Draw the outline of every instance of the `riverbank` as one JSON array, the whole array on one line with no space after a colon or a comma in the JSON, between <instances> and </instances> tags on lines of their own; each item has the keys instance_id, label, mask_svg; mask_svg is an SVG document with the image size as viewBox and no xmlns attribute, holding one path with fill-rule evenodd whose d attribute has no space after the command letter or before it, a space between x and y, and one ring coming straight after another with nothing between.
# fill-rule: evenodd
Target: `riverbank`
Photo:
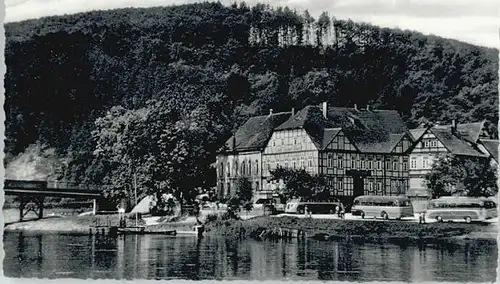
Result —
<instances>
[{"instance_id":1,"label":"riverbank","mask_svg":"<svg viewBox=\"0 0 500 284\"><path fill-rule=\"evenodd\" d=\"M343 220L309 219L290 217L286 216L281 218L265 217L259 217L248 220L228 221L216 221L208 224L206 229L208 233L219 234L226 236L235 236L239 238L279 238L286 231L303 232L304 236L324 240L339 240L344 239L371 242L395 242L414 243L421 242L430 243L435 242L474 239L480 240L497 241L497 229L496 224L437 223L422 224L398 221L370 222L359 220Z\"/></svg>"},{"instance_id":2,"label":"riverbank","mask_svg":"<svg viewBox=\"0 0 500 284\"><path fill-rule=\"evenodd\" d=\"M389 242L412 243L423 242L430 243L438 241L484 240L496 242L498 230L497 224L434 223L422 224L400 221L377 221L298 218L289 216L275 217L264 216L245 220L224 220L216 219L206 224L206 234L213 235L222 235L228 238L279 238L282 231L304 232L304 236L324 240L340 240L344 239L371 242ZM119 215L100 215L96 216L88 215L84 216L47 217L39 220L33 220L8 224L3 230L8 231L21 231L65 233L88 233L91 227L98 225L119 226ZM170 221L157 217L147 217L137 223L147 227L147 231L162 231L172 229L180 231L191 231L197 222L195 217L185 217L174 221ZM135 225L135 220L130 216L127 220L127 225L131 226ZM199 220L205 222L206 215Z\"/></svg>"},{"instance_id":3,"label":"riverbank","mask_svg":"<svg viewBox=\"0 0 500 284\"><path fill-rule=\"evenodd\" d=\"M8 209L3 211L4 227L4 231L9 232L14 231L64 233L88 233L91 228L97 226L119 226L120 217L118 214L104 215L63 215L64 210L62 211L47 212L44 218L36 220L34 215L27 216L28 219L20 222L18 214L15 210ZM174 229L180 231L191 231L197 222L195 217L190 217L174 218L158 217L145 217L137 221L137 225L146 226L147 231L162 231L170 229ZM136 226L136 221L133 214L125 214L126 226ZM201 221L205 220L202 216Z\"/></svg>"}]
</instances>

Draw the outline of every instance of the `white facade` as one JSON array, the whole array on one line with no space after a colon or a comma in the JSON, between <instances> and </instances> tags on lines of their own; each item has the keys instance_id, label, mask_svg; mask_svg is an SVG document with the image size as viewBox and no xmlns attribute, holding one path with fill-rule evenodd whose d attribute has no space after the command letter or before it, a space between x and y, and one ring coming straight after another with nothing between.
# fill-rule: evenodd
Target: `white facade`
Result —
<instances>
[{"instance_id":1,"label":"white facade","mask_svg":"<svg viewBox=\"0 0 500 284\"><path fill-rule=\"evenodd\" d=\"M430 172L433 164L437 159L439 155L444 154L449 152L445 146L437 139L431 131L427 130L424 133L422 138L414 148L410 154L409 160L410 190L408 195L413 196L429 196L430 192L425 184L425 175Z\"/></svg>"},{"instance_id":2,"label":"white facade","mask_svg":"<svg viewBox=\"0 0 500 284\"><path fill-rule=\"evenodd\" d=\"M231 196L236 192L238 179L242 177L248 178L252 185L252 188L257 192L261 190L262 186L262 154L258 151L253 151L249 152L242 152L231 154L217 155L217 171L218 197L227 198Z\"/></svg>"},{"instance_id":3,"label":"white facade","mask_svg":"<svg viewBox=\"0 0 500 284\"><path fill-rule=\"evenodd\" d=\"M266 180L270 178L270 171L279 167L279 166L287 168L298 169L304 169L311 174L318 174L319 167L318 162L319 157L317 148L309 136L304 129L293 129L289 130L279 130L274 132L264 150L262 157L262 163L264 167L263 176ZM271 182L265 182L264 185L263 190L268 191L272 191L275 187Z\"/></svg>"}]
</instances>

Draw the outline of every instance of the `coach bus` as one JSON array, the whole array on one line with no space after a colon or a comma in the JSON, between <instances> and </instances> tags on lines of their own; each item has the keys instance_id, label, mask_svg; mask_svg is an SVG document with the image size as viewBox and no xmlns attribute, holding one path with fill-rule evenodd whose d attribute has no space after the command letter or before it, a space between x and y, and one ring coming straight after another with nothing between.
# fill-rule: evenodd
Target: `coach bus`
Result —
<instances>
[{"instance_id":1,"label":"coach bus","mask_svg":"<svg viewBox=\"0 0 500 284\"><path fill-rule=\"evenodd\" d=\"M285 213L294 214L304 214L306 209L312 214L334 214L340 211L344 212L344 206L339 200L334 198L332 199L318 201L314 200L305 200L300 198L298 199L293 199L289 201L286 205L285 209Z\"/></svg>"},{"instance_id":2,"label":"coach bus","mask_svg":"<svg viewBox=\"0 0 500 284\"><path fill-rule=\"evenodd\" d=\"M497 204L491 200L469 197L439 197L441 198L431 200L428 205L426 212L426 218L435 220L439 222L448 221L464 221L467 223L471 223L472 221L481 222L485 221L485 220L497 217Z\"/></svg>"},{"instance_id":3,"label":"coach bus","mask_svg":"<svg viewBox=\"0 0 500 284\"><path fill-rule=\"evenodd\" d=\"M356 216L360 216L363 218L370 216L375 218L380 217L386 220L391 218L400 219L404 217L414 217L414 211L409 198L405 196L385 196L365 195L363 196L359 196L354 199L353 206L351 210L352 215Z\"/></svg>"}]
</instances>

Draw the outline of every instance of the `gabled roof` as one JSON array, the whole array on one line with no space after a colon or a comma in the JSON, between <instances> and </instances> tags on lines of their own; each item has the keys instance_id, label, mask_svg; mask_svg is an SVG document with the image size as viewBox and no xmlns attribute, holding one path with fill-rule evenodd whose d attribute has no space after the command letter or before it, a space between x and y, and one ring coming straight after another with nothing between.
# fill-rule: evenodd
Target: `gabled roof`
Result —
<instances>
[{"instance_id":1,"label":"gabled roof","mask_svg":"<svg viewBox=\"0 0 500 284\"><path fill-rule=\"evenodd\" d=\"M375 153L390 153L395 146L403 137L408 131L406 126L398 112L393 110L358 110L353 108L335 107L331 107L328 113L330 121L336 126L342 128L346 134L362 152Z\"/></svg>"},{"instance_id":2,"label":"gabled roof","mask_svg":"<svg viewBox=\"0 0 500 284\"><path fill-rule=\"evenodd\" d=\"M415 141L420 139L427 129L428 128L415 128L417 129L413 129L409 130L410 133Z\"/></svg>"},{"instance_id":3,"label":"gabled roof","mask_svg":"<svg viewBox=\"0 0 500 284\"><path fill-rule=\"evenodd\" d=\"M324 129L323 141L322 142L321 149L324 150L333 139L340 131L341 133L341 128L328 128Z\"/></svg>"},{"instance_id":4,"label":"gabled roof","mask_svg":"<svg viewBox=\"0 0 500 284\"><path fill-rule=\"evenodd\" d=\"M283 113L278 113L261 116L250 117L236 132L232 137L227 140L225 144L226 148L226 151L234 151L239 152L261 150L265 147L273 132L273 129L284 122L291 116L291 112L281 112ZM233 141L234 143L234 149L233 146Z\"/></svg>"},{"instance_id":5,"label":"gabled roof","mask_svg":"<svg viewBox=\"0 0 500 284\"><path fill-rule=\"evenodd\" d=\"M441 143L453 154L457 155L470 156L481 157L485 157L486 155L482 153L475 148L465 140L456 135L452 133L451 128L434 127L430 129L430 130Z\"/></svg>"},{"instance_id":6,"label":"gabled roof","mask_svg":"<svg viewBox=\"0 0 500 284\"><path fill-rule=\"evenodd\" d=\"M324 141L325 129L331 126L331 124L323 115L322 111L319 107L315 106L307 106L301 110L291 117L286 121L275 129L276 131L283 130L300 129L304 129L310 137L313 142L318 149L322 149L322 145ZM328 135L332 135L329 132Z\"/></svg>"},{"instance_id":7,"label":"gabled roof","mask_svg":"<svg viewBox=\"0 0 500 284\"><path fill-rule=\"evenodd\" d=\"M498 162L498 156L499 140L487 139L481 139L480 142L485 148L488 152L493 158L495 160Z\"/></svg>"},{"instance_id":8,"label":"gabled roof","mask_svg":"<svg viewBox=\"0 0 500 284\"><path fill-rule=\"evenodd\" d=\"M457 132L466 140L472 143L477 143L478 140L483 129L485 123L486 122L483 121L479 122L462 124L458 124L457 127Z\"/></svg>"}]
</instances>

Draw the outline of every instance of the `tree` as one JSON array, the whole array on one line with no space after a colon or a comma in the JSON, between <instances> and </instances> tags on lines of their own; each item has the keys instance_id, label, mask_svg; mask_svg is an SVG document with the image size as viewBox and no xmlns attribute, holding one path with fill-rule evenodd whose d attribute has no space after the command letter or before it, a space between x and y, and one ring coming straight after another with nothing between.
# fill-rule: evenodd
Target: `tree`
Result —
<instances>
[{"instance_id":1,"label":"tree","mask_svg":"<svg viewBox=\"0 0 500 284\"><path fill-rule=\"evenodd\" d=\"M432 191L432 197L437 198L441 196L454 195L462 195L478 197L481 196L492 196L498 192L498 187L496 181L496 167L491 164L489 159L477 157L469 157L448 154L439 156L434 163L430 172L425 177L425 183Z\"/></svg>"},{"instance_id":2,"label":"tree","mask_svg":"<svg viewBox=\"0 0 500 284\"><path fill-rule=\"evenodd\" d=\"M249 179L245 177L242 177L238 179L236 186L236 192L229 198L228 203L228 209L229 213L232 218L237 218L237 212L239 212L241 208L245 209L246 211L250 211L253 207L252 199L253 195L253 189L251 183Z\"/></svg>"},{"instance_id":3,"label":"tree","mask_svg":"<svg viewBox=\"0 0 500 284\"><path fill-rule=\"evenodd\" d=\"M214 143L214 131L213 119L207 118L211 115L206 108L200 107L185 115L181 115L175 110L171 110L160 100L149 102L148 107L135 110L128 110L121 107L115 107L105 116L96 121L96 129L93 134L96 144L94 159L91 170L93 179L112 186L106 194L111 198L131 197L132 177L135 173L140 194L155 194L159 201L164 194L172 194L181 204L181 211L183 203L193 203L196 196L198 187L208 187L205 181L210 179L203 174L212 173L209 169L211 159L208 145Z\"/></svg>"},{"instance_id":4,"label":"tree","mask_svg":"<svg viewBox=\"0 0 500 284\"><path fill-rule=\"evenodd\" d=\"M252 185L249 179L245 177L243 177L238 180L237 187L238 196L240 200L242 206L246 211L250 211L253 207L252 199L253 197L253 190Z\"/></svg>"},{"instance_id":5,"label":"tree","mask_svg":"<svg viewBox=\"0 0 500 284\"><path fill-rule=\"evenodd\" d=\"M296 198L298 197L302 198L325 199L329 197L330 193L326 184L326 179L320 175L312 175L303 169L291 169L279 167L277 169L271 170L271 180L281 182L285 185L282 189L280 186L278 194L288 199Z\"/></svg>"}]
</instances>

